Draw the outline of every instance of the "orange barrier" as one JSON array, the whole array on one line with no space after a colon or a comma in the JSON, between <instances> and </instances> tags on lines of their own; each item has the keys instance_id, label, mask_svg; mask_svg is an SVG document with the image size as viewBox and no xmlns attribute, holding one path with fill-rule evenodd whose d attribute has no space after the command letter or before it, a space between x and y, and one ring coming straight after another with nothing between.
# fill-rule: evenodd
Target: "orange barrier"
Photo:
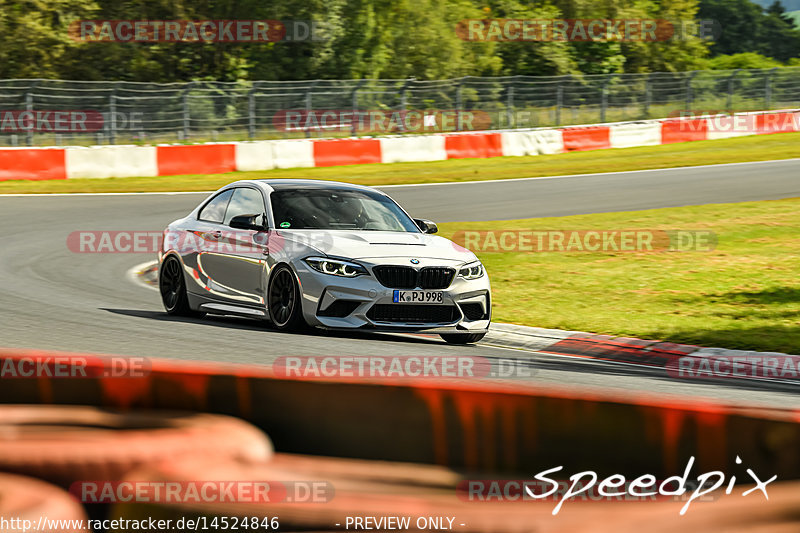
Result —
<instances>
[{"instance_id":1,"label":"orange barrier","mask_svg":"<svg viewBox=\"0 0 800 533\"><path fill-rule=\"evenodd\" d=\"M146 465L191 456L199 459L256 462L268 461L273 455L271 442L261 431L241 420L225 416L171 411L167 412L128 412L120 413L84 406L0 405L3 435L0 439L0 471L32 476L66 487L79 480L101 476L110 480L120 479L131 470Z\"/></svg>"},{"instance_id":2,"label":"orange barrier","mask_svg":"<svg viewBox=\"0 0 800 533\"><path fill-rule=\"evenodd\" d=\"M631 497L624 489L605 491L627 496L603 496L598 488L585 478L581 482L588 490L562 502L569 482L565 482L557 494L539 500L529 497L523 485L541 494L549 483L533 483L533 472L527 472L519 480L462 478L455 472L428 466L303 456L277 455L271 463L248 465L219 461L211 463L185 459L131 472L125 483L135 486L145 480L155 483L177 483L179 488L224 479L253 484L270 480L269 500L232 502L202 501L150 501L156 498L120 498L110 495L105 499L115 502L110 512L113 519L141 520L153 516L175 520L200 513L210 521L217 517L272 517L283 531L340 531L374 529L381 531L458 531L464 533L520 533L532 531L554 533L672 533L676 531L742 533L786 533L800 529L800 517L796 511L800 502L800 482L770 483L766 488L768 500L757 490L751 495L742 495L751 486L746 475L735 489L728 492L723 488L690 502L684 515L679 514L693 495L691 488L682 496ZM372 517L373 527L356 525L353 517ZM379 527L388 521L383 517L392 517L399 522L395 527ZM430 521L434 517L451 517L454 523ZM624 487L630 487L633 481L627 478ZM669 490L678 484L673 480Z\"/></svg>"},{"instance_id":3,"label":"orange barrier","mask_svg":"<svg viewBox=\"0 0 800 533\"><path fill-rule=\"evenodd\" d=\"M31 526L40 532L55 533L92 533L85 522L88 517L85 510L73 496L59 488L37 479L0 472L0 521L3 533L22 533L33 530ZM31 524L26 528L23 523Z\"/></svg>"},{"instance_id":4,"label":"orange barrier","mask_svg":"<svg viewBox=\"0 0 800 533\"><path fill-rule=\"evenodd\" d=\"M697 141L707 139L708 123L704 117L699 119L669 119L661 121L662 135L661 144L669 144L673 143Z\"/></svg>"},{"instance_id":5,"label":"orange barrier","mask_svg":"<svg viewBox=\"0 0 800 533\"><path fill-rule=\"evenodd\" d=\"M236 415L267 431L278 451L309 454L441 464L475 471L538 472L544 467L563 465L567 471L595 470L601 475L650 473L662 479L676 474L692 455L701 471L734 471L737 453L755 470L784 479L800 478L800 464L796 452L800 444L800 411L734 408L693 398L684 401L631 393L608 394L568 391L511 380L499 382L416 379L324 379L276 377L269 367L153 359L148 373L140 377L109 377L98 356L86 356L87 378L48 377L4 379L0 392L0 403L83 404L126 409L143 408L192 410ZM12 367L22 359L61 356L55 352L0 350L0 368Z\"/></svg>"},{"instance_id":6,"label":"orange barrier","mask_svg":"<svg viewBox=\"0 0 800 533\"><path fill-rule=\"evenodd\" d=\"M445 136L445 148L448 159L463 158L481 158L498 157L503 155L502 144L502 137L500 133L483 133L477 134L449 135Z\"/></svg>"},{"instance_id":7,"label":"orange barrier","mask_svg":"<svg viewBox=\"0 0 800 533\"><path fill-rule=\"evenodd\" d=\"M169 146L157 146L158 175L172 175L202 173L224 173L236 170L236 161L235 152L236 148L234 144L199 144L201 145Z\"/></svg>"},{"instance_id":8,"label":"orange barrier","mask_svg":"<svg viewBox=\"0 0 800 533\"><path fill-rule=\"evenodd\" d=\"M582 151L611 148L610 135L610 128L606 126L599 126L596 127L566 128L562 130L564 147L564 151Z\"/></svg>"},{"instance_id":9,"label":"orange barrier","mask_svg":"<svg viewBox=\"0 0 800 533\"><path fill-rule=\"evenodd\" d=\"M66 179L65 149L52 149L32 148L30 149L0 149L0 181L9 180L43 180Z\"/></svg>"},{"instance_id":10,"label":"orange barrier","mask_svg":"<svg viewBox=\"0 0 800 533\"><path fill-rule=\"evenodd\" d=\"M381 150L380 139L352 139L340 140L334 139L332 140L313 140L313 150L315 166L319 167L358 164L381 163Z\"/></svg>"}]
</instances>

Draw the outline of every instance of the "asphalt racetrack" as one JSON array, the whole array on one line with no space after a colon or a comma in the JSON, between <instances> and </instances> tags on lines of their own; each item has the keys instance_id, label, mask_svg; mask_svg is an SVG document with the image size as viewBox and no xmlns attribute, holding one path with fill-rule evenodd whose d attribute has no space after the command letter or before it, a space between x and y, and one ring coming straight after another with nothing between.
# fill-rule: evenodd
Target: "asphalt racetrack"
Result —
<instances>
[{"instance_id":1,"label":"asphalt racetrack","mask_svg":"<svg viewBox=\"0 0 800 533\"><path fill-rule=\"evenodd\" d=\"M524 359L534 375L520 383L576 389L654 393L673 398L704 397L742 404L800 408L800 396L792 385L721 380L706 383L681 381L667 377L661 370L500 348L484 344L469 347L447 346L436 337L337 333L285 334L270 330L268 325L242 319L215 317L200 319L173 319L164 312L157 292L125 278L132 266L156 259L152 254L76 254L67 248L67 236L73 231L161 231L169 222L184 215L205 197L205 193L162 194L0 196L0 346L197 360L268 364L276 357L290 355L462 355ZM524 218L795 197L800 197L800 160L782 161L552 178L421 186L397 186L385 189L414 215L441 222ZM342 181L347 181L346 167L342 169Z\"/></svg>"}]
</instances>

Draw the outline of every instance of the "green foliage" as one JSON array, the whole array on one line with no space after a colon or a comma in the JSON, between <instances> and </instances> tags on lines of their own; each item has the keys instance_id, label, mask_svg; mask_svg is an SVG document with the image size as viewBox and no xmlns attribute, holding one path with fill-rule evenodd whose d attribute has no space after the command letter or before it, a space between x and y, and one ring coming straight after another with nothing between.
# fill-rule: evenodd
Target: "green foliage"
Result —
<instances>
[{"instance_id":1,"label":"green foliage","mask_svg":"<svg viewBox=\"0 0 800 533\"><path fill-rule=\"evenodd\" d=\"M712 55L753 52L785 62L800 55L800 31L795 27L791 18L786 15L783 6L776 1L765 12L762 7L753 3L749 0L700 0L698 16L702 19L712 19L717 21L721 28L721 33L711 47Z\"/></svg>"},{"instance_id":2,"label":"green foliage","mask_svg":"<svg viewBox=\"0 0 800 533\"><path fill-rule=\"evenodd\" d=\"M63 56L84 48L85 44L70 39L67 32L69 21L82 18L90 18L97 8L97 4L91 0L0 0L0 78L43 78L62 77L64 73Z\"/></svg>"},{"instance_id":3,"label":"green foliage","mask_svg":"<svg viewBox=\"0 0 800 533\"><path fill-rule=\"evenodd\" d=\"M777 60L752 52L747 52L728 55L719 55L710 59L704 64L704 68L715 70L754 69L765 69L783 66Z\"/></svg>"},{"instance_id":4,"label":"green foliage","mask_svg":"<svg viewBox=\"0 0 800 533\"><path fill-rule=\"evenodd\" d=\"M0 78L52 78L94 80L127 80L161 82L197 80L252 80L396 78L438 79L474 75L554 75L609 74L626 72L683 71L701 68L750 68L774 64L768 58L787 63L798 56L800 33L779 3L765 10L747 0L621 0L601 2L593 0L175 0L100 1L96 0L0 0ZM459 21L488 18L546 19L563 18L658 19L689 22L705 18L718 19L724 31L714 43L683 33L670 40L654 42L475 42L462 40L455 31ZM316 21L322 40L302 42L252 43L113 43L81 42L68 37L69 24L83 19L106 20L153 20L256 19ZM712 55L732 56L706 61L710 49Z\"/></svg>"}]
</instances>

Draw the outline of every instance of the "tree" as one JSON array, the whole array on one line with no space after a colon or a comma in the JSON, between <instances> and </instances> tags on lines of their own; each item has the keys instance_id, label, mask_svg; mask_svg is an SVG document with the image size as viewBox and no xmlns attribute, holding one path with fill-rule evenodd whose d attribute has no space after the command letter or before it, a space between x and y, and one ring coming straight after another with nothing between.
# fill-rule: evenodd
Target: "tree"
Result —
<instances>
[{"instance_id":1,"label":"tree","mask_svg":"<svg viewBox=\"0 0 800 533\"><path fill-rule=\"evenodd\" d=\"M800 55L800 31L782 18L780 10L782 6L774 6L773 13L764 13L761 7L747 0L700 0L699 17L718 21L722 29L721 35L711 46L712 55L754 52L783 61Z\"/></svg>"},{"instance_id":2,"label":"tree","mask_svg":"<svg viewBox=\"0 0 800 533\"><path fill-rule=\"evenodd\" d=\"M67 29L70 21L79 18L89 18L97 9L97 4L92 0L0 0L0 78L44 78L61 77L65 69L62 59L65 54L82 50L86 43L81 43L70 39Z\"/></svg>"},{"instance_id":3,"label":"tree","mask_svg":"<svg viewBox=\"0 0 800 533\"><path fill-rule=\"evenodd\" d=\"M777 0L768 7L766 11L769 15L777 18L791 27L796 27L795 22L793 18L787 14L786 15L786 10L780 0Z\"/></svg>"},{"instance_id":4,"label":"tree","mask_svg":"<svg viewBox=\"0 0 800 533\"><path fill-rule=\"evenodd\" d=\"M710 51L712 56L752 52L784 62L800 56L800 29L795 28L781 3L775 1L765 10L747 0L427 0L136 0L0 0L0 76L160 82L199 80L272 80L392 78L442 79L470 75L518 75L609 74L625 72L682 71L700 68ZM238 43L127 43L85 42L71 39L67 31L70 23L84 19L117 20L211 20L260 19L317 23L321 40L300 42ZM675 37L657 42L633 41L521 41L475 42L462 39L455 28L460 21L486 18L543 19L660 19L678 23ZM682 22L713 18L723 31L713 43L679 29Z\"/></svg>"}]
</instances>

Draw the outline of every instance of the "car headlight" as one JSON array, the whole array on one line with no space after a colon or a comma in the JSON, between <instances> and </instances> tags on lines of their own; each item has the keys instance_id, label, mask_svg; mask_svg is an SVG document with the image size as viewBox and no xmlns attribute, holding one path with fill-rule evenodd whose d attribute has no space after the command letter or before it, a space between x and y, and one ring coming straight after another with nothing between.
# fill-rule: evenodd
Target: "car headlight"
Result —
<instances>
[{"instance_id":1,"label":"car headlight","mask_svg":"<svg viewBox=\"0 0 800 533\"><path fill-rule=\"evenodd\" d=\"M311 257L304 260L310 267L319 272L331 275L352 278L360 275L367 274L366 268L356 263L343 260L333 259L318 257Z\"/></svg>"},{"instance_id":2,"label":"car headlight","mask_svg":"<svg viewBox=\"0 0 800 533\"><path fill-rule=\"evenodd\" d=\"M459 269L459 277L468 280L476 279L481 278L484 274L484 269L482 264L478 261L471 263L464 266Z\"/></svg>"}]
</instances>

